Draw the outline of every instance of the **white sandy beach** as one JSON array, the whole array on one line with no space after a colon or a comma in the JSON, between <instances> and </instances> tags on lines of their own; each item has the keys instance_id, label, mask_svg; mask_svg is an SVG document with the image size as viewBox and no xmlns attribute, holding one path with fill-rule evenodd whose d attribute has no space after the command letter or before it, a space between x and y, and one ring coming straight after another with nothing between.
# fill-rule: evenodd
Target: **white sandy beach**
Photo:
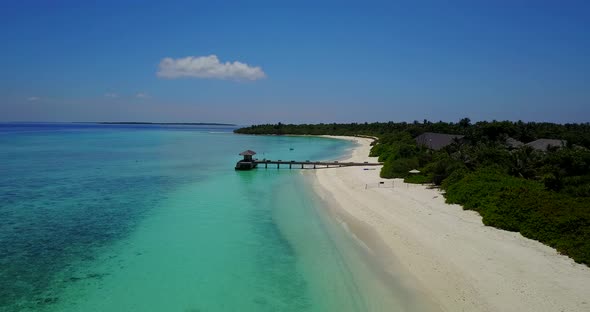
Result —
<instances>
[{"instance_id":1,"label":"white sandy beach","mask_svg":"<svg viewBox=\"0 0 590 312\"><path fill-rule=\"evenodd\" d=\"M479 215L472 211L464 211L460 206L445 204L444 198L438 190L418 185L405 185L402 180L385 180L379 178L379 170L364 170L360 167L314 170L317 178L314 186L320 197L332 204L334 215L345 222L352 233L366 245L384 267L417 291L422 292L445 311L590 311L590 268L576 263L568 257L559 254L553 249L515 233L484 226ZM348 161L377 161L368 157L371 139L338 137L358 142L358 147L353 150ZM377 187L380 181L385 181L383 187Z\"/></svg>"}]
</instances>

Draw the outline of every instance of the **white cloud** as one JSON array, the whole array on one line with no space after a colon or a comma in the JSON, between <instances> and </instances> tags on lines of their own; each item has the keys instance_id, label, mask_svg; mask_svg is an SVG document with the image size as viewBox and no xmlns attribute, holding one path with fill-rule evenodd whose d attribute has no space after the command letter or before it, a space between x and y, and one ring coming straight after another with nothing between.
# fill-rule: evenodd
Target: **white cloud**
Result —
<instances>
[{"instance_id":1,"label":"white cloud","mask_svg":"<svg viewBox=\"0 0 590 312\"><path fill-rule=\"evenodd\" d=\"M35 101L40 100L40 98L35 96L33 96L26 99L29 101Z\"/></svg>"},{"instance_id":2,"label":"white cloud","mask_svg":"<svg viewBox=\"0 0 590 312\"><path fill-rule=\"evenodd\" d=\"M120 96L116 93L107 93L103 95L106 97L111 98L117 98Z\"/></svg>"},{"instance_id":3,"label":"white cloud","mask_svg":"<svg viewBox=\"0 0 590 312\"><path fill-rule=\"evenodd\" d=\"M216 55L210 55L208 56L191 56L177 59L169 58L169 57L162 59L159 65L159 69L157 73L158 77L170 79L188 77L218 79L253 80L263 79L267 76L259 66L252 66L238 61L221 63Z\"/></svg>"},{"instance_id":4,"label":"white cloud","mask_svg":"<svg viewBox=\"0 0 590 312\"><path fill-rule=\"evenodd\" d=\"M146 93L140 92L135 95L138 98L146 99L152 97Z\"/></svg>"}]
</instances>

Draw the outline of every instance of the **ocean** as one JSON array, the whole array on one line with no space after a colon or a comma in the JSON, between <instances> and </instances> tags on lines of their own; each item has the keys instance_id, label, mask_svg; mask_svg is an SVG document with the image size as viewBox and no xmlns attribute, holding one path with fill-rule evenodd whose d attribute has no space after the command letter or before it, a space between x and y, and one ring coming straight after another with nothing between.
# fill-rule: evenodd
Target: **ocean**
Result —
<instances>
[{"instance_id":1,"label":"ocean","mask_svg":"<svg viewBox=\"0 0 590 312\"><path fill-rule=\"evenodd\" d=\"M306 180L306 170L262 168L250 171L234 171L241 150L253 149L259 158L293 160L320 160L337 159L349 151L353 143L329 138L280 136L249 136L232 134L233 127L202 126L112 125L49 123L0 123L0 311L343 311L397 311L395 294L382 284L373 282L378 278L363 258L362 249L325 211Z\"/></svg>"}]
</instances>

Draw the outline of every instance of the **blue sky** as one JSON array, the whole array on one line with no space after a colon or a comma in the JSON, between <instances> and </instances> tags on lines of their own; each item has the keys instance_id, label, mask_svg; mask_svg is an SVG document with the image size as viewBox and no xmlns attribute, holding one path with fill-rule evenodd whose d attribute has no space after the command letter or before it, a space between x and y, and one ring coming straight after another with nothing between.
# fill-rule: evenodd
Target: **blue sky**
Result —
<instances>
[{"instance_id":1,"label":"blue sky","mask_svg":"<svg viewBox=\"0 0 590 312\"><path fill-rule=\"evenodd\" d=\"M466 116L474 120L511 120L569 122L589 122L590 113L590 6L583 1L498 1L418 1L406 3L300 1L289 6L278 1L213 4L206 2L95 1L0 1L0 121L134 121L263 123L270 122L340 122L437 120L454 121Z\"/></svg>"}]
</instances>

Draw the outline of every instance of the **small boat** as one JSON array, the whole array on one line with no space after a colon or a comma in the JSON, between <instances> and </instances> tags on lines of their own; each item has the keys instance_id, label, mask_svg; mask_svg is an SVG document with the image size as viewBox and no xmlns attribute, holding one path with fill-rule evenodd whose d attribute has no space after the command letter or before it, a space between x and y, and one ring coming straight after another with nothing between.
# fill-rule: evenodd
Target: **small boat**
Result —
<instances>
[{"instance_id":1,"label":"small boat","mask_svg":"<svg viewBox=\"0 0 590 312\"><path fill-rule=\"evenodd\" d=\"M293 150L295 149L291 147L289 150Z\"/></svg>"}]
</instances>

